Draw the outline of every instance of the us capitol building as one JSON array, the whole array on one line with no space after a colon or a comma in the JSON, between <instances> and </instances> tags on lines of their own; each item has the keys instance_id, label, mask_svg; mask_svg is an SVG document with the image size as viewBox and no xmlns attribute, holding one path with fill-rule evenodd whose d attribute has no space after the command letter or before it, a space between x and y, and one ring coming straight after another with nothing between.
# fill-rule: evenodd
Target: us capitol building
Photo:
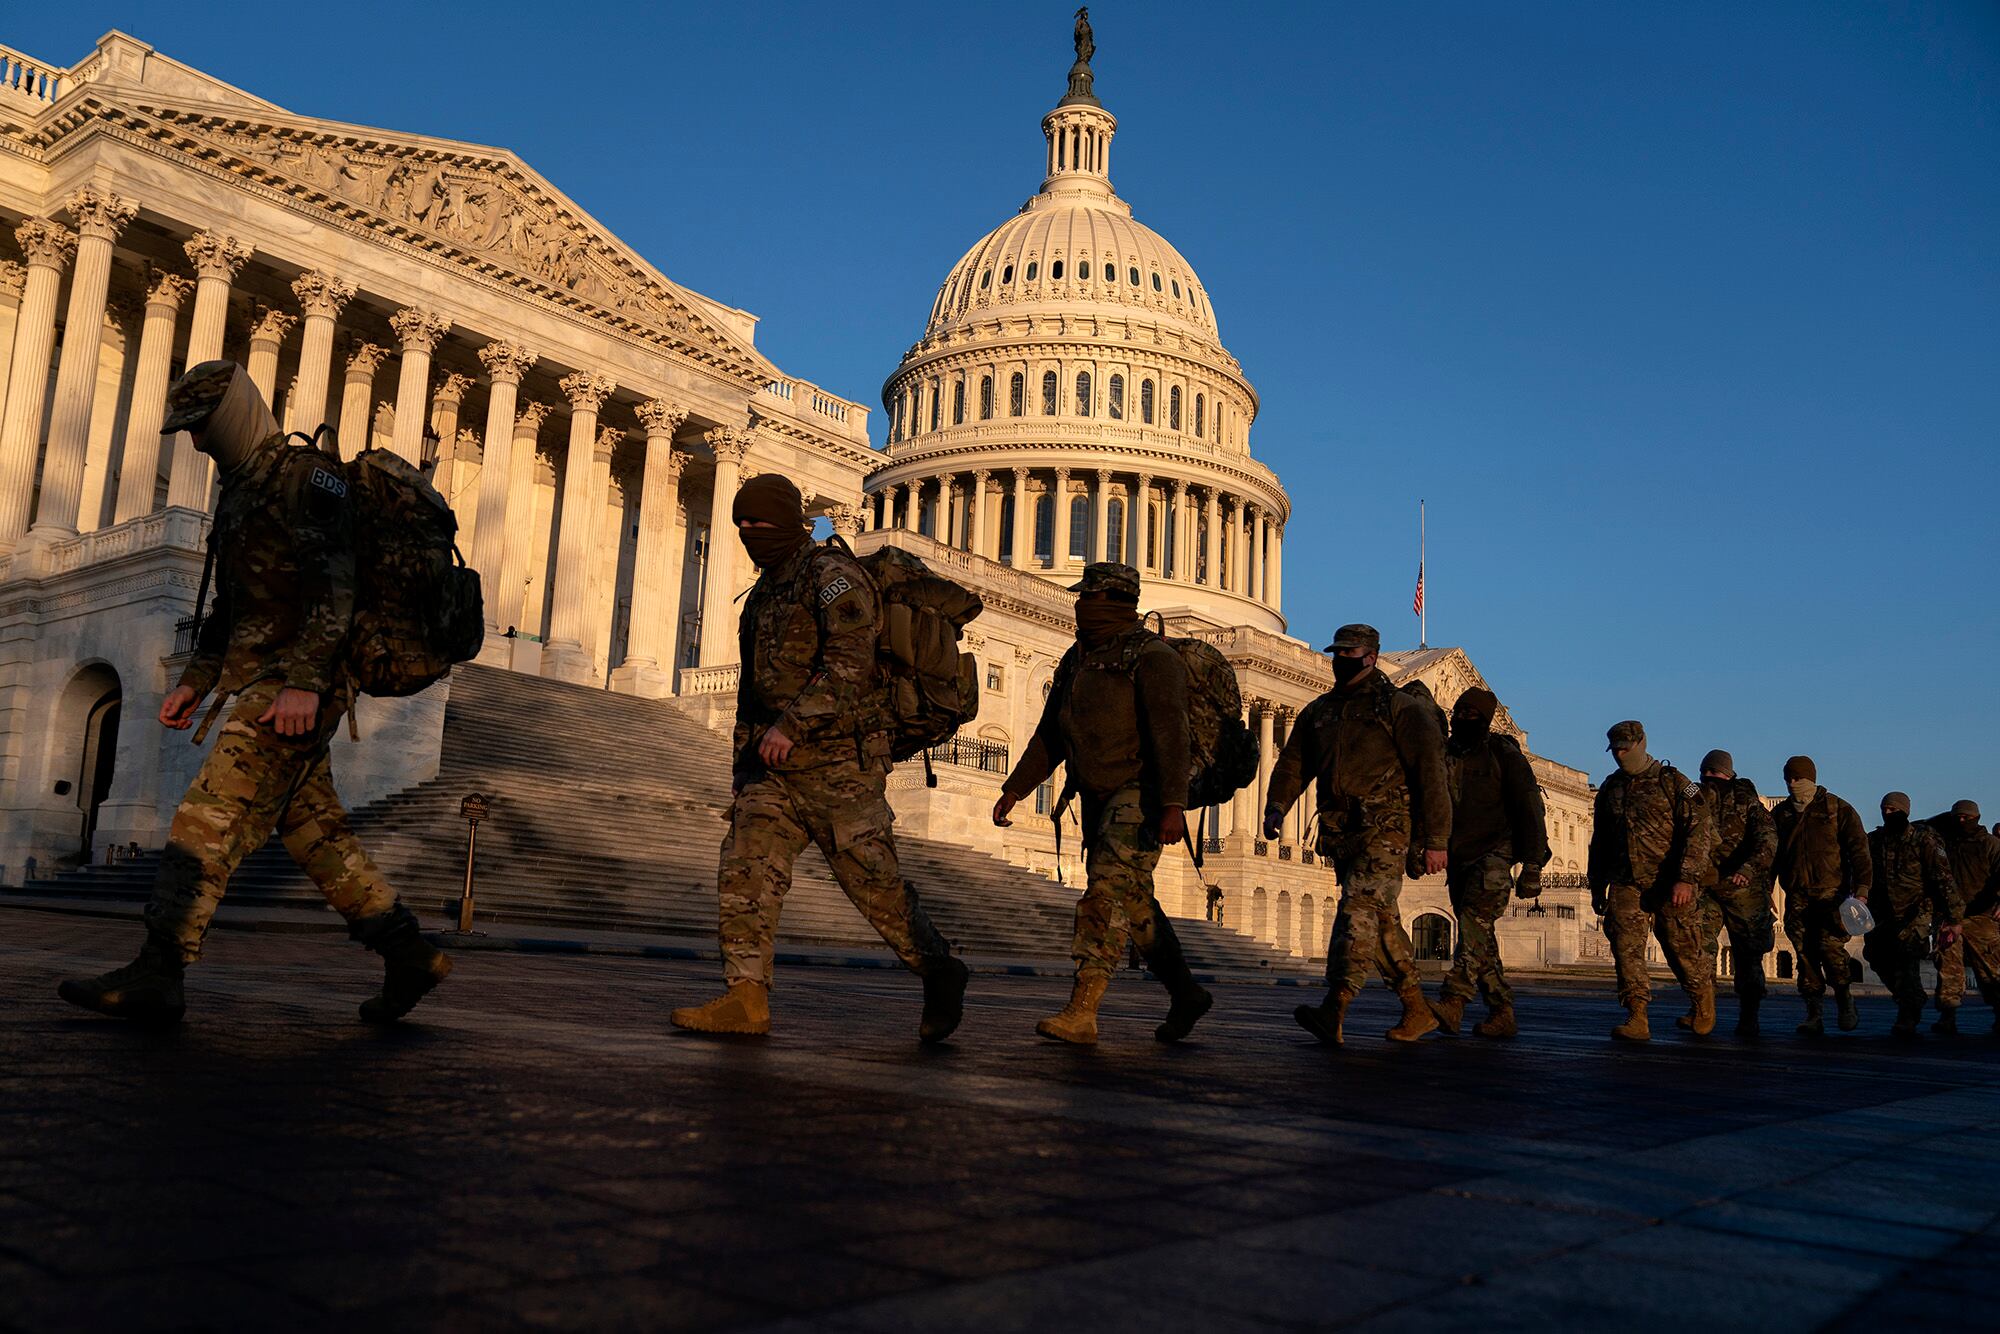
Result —
<instances>
[{"instance_id":1,"label":"us capitol building","mask_svg":"<svg viewBox=\"0 0 2000 1334\"><path fill-rule=\"evenodd\" d=\"M433 469L487 593L486 664L611 690L663 698L712 723L733 711L736 600L754 575L727 520L736 487L749 475L781 470L860 552L894 543L981 592L988 608L967 633L986 693L977 723L934 755L935 788L915 763L899 768L891 790L902 827L1004 856L1030 873L1080 875L1078 837L1023 809L1005 832L986 819L1001 779L1031 732L1074 623L1066 586L1089 560L1121 558L1144 574L1144 609L1214 644L1234 663L1265 758L1259 780L1227 807L1201 813L1206 877L1224 888L1227 924L1307 958L1323 955L1338 893L1333 871L1312 852L1309 798L1272 842L1254 828L1271 762L1302 706L1332 683L1316 644L1288 634L1282 599L1292 498L1250 448L1259 397L1223 340L1212 294L1182 254L1134 217L1111 183L1115 118L1096 98L1086 59L1044 120L1041 189L947 270L922 332L883 386L882 447L871 444L870 410L777 367L755 347L756 316L677 284L509 151L298 116L114 31L68 69L0 46L0 881L129 846L157 847L202 752L152 721L184 658L215 482L186 437L161 434L164 387L185 366L222 355L242 362L293 431L332 424L347 455L373 443ZM1522 967L1609 959L1581 884L1593 793L1585 772L1534 757L1548 802L1554 888L1499 923L1507 960ZM360 702L361 746L337 739L333 761L345 799L356 807L429 778L437 768L448 682L412 700ZM1460 648L1384 653L1391 674L1424 682L1444 707L1483 678ZM1402 902L1420 950L1448 951L1454 933L1440 877L1412 884ZM1203 916L1203 882L1184 853L1171 853L1158 876L1169 913Z\"/></svg>"}]
</instances>

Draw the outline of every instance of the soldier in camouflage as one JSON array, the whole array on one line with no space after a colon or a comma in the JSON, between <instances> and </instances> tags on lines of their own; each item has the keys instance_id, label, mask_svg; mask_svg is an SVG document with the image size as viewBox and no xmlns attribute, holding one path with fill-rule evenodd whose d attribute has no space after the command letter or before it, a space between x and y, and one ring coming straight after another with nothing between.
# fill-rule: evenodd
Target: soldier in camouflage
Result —
<instances>
[{"instance_id":1,"label":"soldier in camouflage","mask_svg":"<svg viewBox=\"0 0 2000 1334\"><path fill-rule=\"evenodd\" d=\"M1076 586L1077 641L1060 660L1041 719L994 805L993 822L1005 828L1012 808L1063 766L1067 789L1081 797L1087 883L1076 909L1072 954L1076 966L1071 999L1062 1011L1037 1023L1039 1034L1082 1046L1096 1042L1098 1006L1129 939L1170 995L1170 1012L1154 1033L1161 1042L1180 1041L1212 1006L1212 997L1193 978L1169 920L1155 897L1153 875L1163 848L1183 840L1191 758L1188 674L1178 652L1139 621L1139 571L1115 561L1089 564Z\"/></svg>"},{"instance_id":2,"label":"soldier in camouflage","mask_svg":"<svg viewBox=\"0 0 2000 1334\"><path fill-rule=\"evenodd\" d=\"M1608 729L1608 747L1619 767L1598 789L1588 861L1588 877L1594 909L1602 916L1614 956L1619 999L1628 1017L1610 1031L1615 1040L1646 1041L1651 1037L1648 1013L1651 985L1645 956L1649 928L1657 937L1691 1003L1689 1026L1698 1036L1711 1033L1715 1022L1713 960L1704 942L1698 887L1709 864L1712 833L1708 810L1697 787L1677 770L1647 754L1645 730L1638 721L1626 720Z\"/></svg>"},{"instance_id":3,"label":"soldier in camouflage","mask_svg":"<svg viewBox=\"0 0 2000 1334\"><path fill-rule=\"evenodd\" d=\"M1334 864L1342 893L1327 956L1328 995L1321 1005L1296 1007L1295 1020L1325 1043L1344 1041L1344 1015L1373 969L1397 992L1403 1004L1403 1018L1387 1035L1395 1041L1415 1041L1439 1025L1423 996L1412 945L1400 917L1399 894L1412 852L1423 875L1445 872L1453 829L1453 814L1437 705L1396 688L1378 668L1379 634L1371 625L1341 626L1329 648L1336 685L1302 709L1272 770L1262 825L1267 838L1276 839L1285 815L1310 781L1316 781L1320 822L1318 851Z\"/></svg>"},{"instance_id":4,"label":"soldier in camouflage","mask_svg":"<svg viewBox=\"0 0 2000 1334\"><path fill-rule=\"evenodd\" d=\"M1874 879L1868 901L1876 923L1864 939L1863 953L1896 1001L1897 1013L1891 1036L1904 1041L1917 1039L1925 997L1919 966L1930 953L1933 930L1946 945L1956 943L1963 907L1943 845L1929 826L1910 823L1911 798L1900 792L1889 792L1881 800L1882 826L1867 835Z\"/></svg>"},{"instance_id":5,"label":"soldier in camouflage","mask_svg":"<svg viewBox=\"0 0 2000 1334\"><path fill-rule=\"evenodd\" d=\"M1701 762L1701 796L1708 809L1714 835L1709 870L1702 887L1703 952L1712 959L1725 925L1729 936L1735 990L1739 1003L1738 1036L1755 1037L1760 1031L1760 1005L1767 992L1763 962L1774 946L1775 917L1772 905L1770 875L1776 845L1775 826L1751 781L1736 777L1730 752L1714 749Z\"/></svg>"},{"instance_id":6,"label":"soldier in camouflage","mask_svg":"<svg viewBox=\"0 0 2000 1334\"><path fill-rule=\"evenodd\" d=\"M845 893L924 986L924 1008L918 1036L926 1043L942 1042L960 1023L968 970L951 953L900 871L886 791L891 745L876 654L882 610L874 583L844 547L813 543L798 489L780 474L762 474L741 486L732 507L740 538L760 572L739 621L740 681L734 734L733 798L719 866L719 934L726 993L706 1004L672 1011L674 1026L705 1033L760 1034L769 1032L775 934L795 859L809 842L818 847Z\"/></svg>"},{"instance_id":7,"label":"soldier in camouflage","mask_svg":"<svg viewBox=\"0 0 2000 1334\"><path fill-rule=\"evenodd\" d=\"M1806 1018L1797 1031L1806 1036L1823 1036L1822 1000L1829 983L1834 992L1840 1029L1852 1032L1860 1023L1850 992L1849 958L1845 948L1850 936L1839 917L1840 904L1850 895L1865 900L1873 878L1868 839L1860 818L1851 805L1817 784L1815 763L1806 755L1788 758L1782 773L1791 797L1773 810L1777 846L1773 870L1785 893L1785 930L1797 950L1799 990L1806 1003Z\"/></svg>"},{"instance_id":8,"label":"soldier in camouflage","mask_svg":"<svg viewBox=\"0 0 2000 1334\"><path fill-rule=\"evenodd\" d=\"M1972 800L1960 800L1949 810L1924 822L1941 836L1959 891L1966 903L1955 934L1948 940L1940 932L1936 999L1938 1017L1932 1026L1934 1033L1957 1034L1957 1010L1963 999L1967 962L1971 963L1982 995L1994 1012L1993 1032L2000 1035L2000 837L1982 828L1980 807Z\"/></svg>"},{"instance_id":9,"label":"soldier in camouflage","mask_svg":"<svg viewBox=\"0 0 2000 1334\"><path fill-rule=\"evenodd\" d=\"M1542 869L1550 858L1543 795L1528 760L1513 737L1490 731L1499 704L1493 692L1476 686L1458 696L1450 716L1450 734L1445 753L1452 804L1452 827L1447 887L1459 934L1455 961L1431 1007L1444 1034L1456 1036L1467 1003L1477 996L1484 998L1490 1014L1473 1028L1476 1035L1490 1038L1511 1038L1518 1032L1512 992L1504 975L1494 925L1513 897L1531 901L1540 895Z\"/></svg>"},{"instance_id":10,"label":"soldier in camouflage","mask_svg":"<svg viewBox=\"0 0 2000 1334\"><path fill-rule=\"evenodd\" d=\"M450 961L421 936L419 926L353 835L330 772L327 747L353 697L341 655L355 611L353 521L339 464L317 450L289 446L248 374L230 362L197 365L170 388L166 432L186 430L219 467L222 488L208 545L217 576L216 606L201 625L194 654L159 712L163 726L189 729L205 696L217 693L196 741L226 706L219 737L174 816L145 918L147 937L135 963L97 978L66 980L58 990L65 1000L102 1013L148 1022L173 1022L184 1013L183 971L196 958L233 870L275 831L358 939L385 958L384 989L360 1007L364 1020L387 1023L404 1015L450 971Z\"/></svg>"}]
</instances>

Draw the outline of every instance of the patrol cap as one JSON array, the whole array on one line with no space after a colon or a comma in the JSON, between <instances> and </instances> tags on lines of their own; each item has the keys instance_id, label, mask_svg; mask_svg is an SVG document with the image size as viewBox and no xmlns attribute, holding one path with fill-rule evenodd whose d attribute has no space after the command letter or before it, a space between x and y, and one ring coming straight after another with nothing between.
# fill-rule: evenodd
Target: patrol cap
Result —
<instances>
[{"instance_id":1,"label":"patrol cap","mask_svg":"<svg viewBox=\"0 0 2000 1334\"><path fill-rule=\"evenodd\" d=\"M1087 564L1079 582L1067 590L1081 595L1100 594L1137 603L1141 594L1141 576L1134 567L1118 562L1105 561Z\"/></svg>"},{"instance_id":2,"label":"patrol cap","mask_svg":"<svg viewBox=\"0 0 2000 1334\"><path fill-rule=\"evenodd\" d=\"M1703 757L1700 766L1700 772L1733 775L1735 771L1732 754L1725 750L1713 749Z\"/></svg>"},{"instance_id":3,"label":"patrol cap","mask_svg":"<svg viewBox=\"0 0 2000 1334\"><path fill-rule=\"evenodd\" d=\"M1956 816L1969 818L1976 820L1981 818L1980 808L1976 802L1968 799L1956 801L1952 808L1952 813Z\"/></svg>"},{"instance_id":4,"label":"patrol cap","mask_svg":"<svg viewBox=\"0 0 2000 1334\"><path fill-rule=\"evenodd\" d=\"M1817 782L1816 765L1809 756L1798 755L1790 758L1785 762L1783 769L1783 778L1788 782L1797 779L1802 779Z\"/></svg>"},{"instance_id":5,"label":"patrol cap","mask_svg":"<svg viewBox=\"0 0 2000 1334\"><path fill-rule=\"evenodd\" d=\"M1899 791L1891 791L1882 798L1880 805L1884 811L1899 811L1907 814L1912 810L1911 799L1907 794Z\"/></svg>"},{"instance_id":6,"label":"patrol cap","mask_svg":"<svg viewBox=\"0 0 2000 1334\"><path fill-rule=\"evenodd\" d=\"M1645 741L1646 735L1642 724L1635 720L1626 720L1614 724L1607 732L1608 743L1607 750L1640 744Z\"/></svg>"},{"instance_id":7,"label":"patrol cap","mask_svg":"<svg viewBox=\"0 0 2000 1334\"><path fill-rule=\"evenodd\" d=\"M1495 693L1481 687L1472 687L1460 694L1453 706L1453 714L1466 714L1490 723L1497 712L1498 702Z\"/></svg>"},{"instance_id":8,"label":"patrol cap","mask_svg":"<svg viewBox=\"0 0 2000 1334\"><path fill-rule=\"evenodd\" d=\"M1360 623L1351 623L1338 628L1332 641L1323 651L1330 653L1341 649L1356 648L1366 651L1380 652L1380 633L1372 626Z\"/></svg>"},{"instance_id":9,"label":"patrol cap","mask_svg":"<svg viewBox=\"0 0 2000 1334\"><path fill-rule=\"evenodd\" d=\"M267 402L245 368L231 361L213 360L197 364L174 382L167 391L167 415L162 425L163 433L194 431L196 448L210 456L225 473L247 462L280 428Z\"/></svg>"},{"instance_id":10,"label":"patrol cap","mask_svg":"<svg viewBox=\"0 0 2000 1334\"><path fill-rule=\"evenodd\" d=\"M803 499L798 487L782 473L761 473L740 485L732 503L732 522L739 523L746 520L766 522L781 527L804 526Z\"/></svg>"}]
</instances>

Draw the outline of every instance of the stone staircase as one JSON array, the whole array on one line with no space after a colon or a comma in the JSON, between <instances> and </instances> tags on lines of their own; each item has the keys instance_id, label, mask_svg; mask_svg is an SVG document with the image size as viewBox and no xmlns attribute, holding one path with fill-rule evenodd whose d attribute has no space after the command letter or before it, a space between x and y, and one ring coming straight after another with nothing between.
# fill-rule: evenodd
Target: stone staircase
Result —
<instances>
[{"instance_id":1,"label":"stone staircase","mask_svg":"<svg viewBox=\"0 0 2000 1334\"><path fill-rule=\"evenodd\" d=\"M430 921L463 884L466 826L458 813L461 798L477 791L492 800L478 840L476 903L481 922L714 938L716 862L728 797L726 740L666 703L466 664L452 675L438 776L354 812L355 830L407 901ZM991 958L1067 958L1074 901L1071 891L1009 863L950 843L900 837L903 866L943 934L963 953ZM880 946L879 940L837 887L816 849L800 856L781 922L780 944L817 947ZM275 839L245 862L231 882L227 904L240 908L328 909ZM31 882L17 893L46 902L143 901L158 863L154 854L109 866L94 866ZM1303 972L1304 963L1224 926L1175 919L1191 960L1210 969Z\"/></svg>"}]
</instances>

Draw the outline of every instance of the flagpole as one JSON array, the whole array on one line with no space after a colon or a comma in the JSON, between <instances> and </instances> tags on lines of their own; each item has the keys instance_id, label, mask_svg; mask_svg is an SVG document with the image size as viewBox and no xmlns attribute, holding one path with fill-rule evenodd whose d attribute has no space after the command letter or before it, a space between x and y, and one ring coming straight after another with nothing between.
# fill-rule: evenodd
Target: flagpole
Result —
<instances>
[{"instance_id":1,"label":"flagpole","mask_svg":"<svg viewBox=\"0 0 2000 1334\"><path fill-rule=\"evenodd\" d=\"M1424 500L1420 498L1420 584L1424 577L1427 540L1427 525ZM1426 587L1420 606L1420 649L1427 648L1427 625L1428 591Z\"/></svg>"}]
</instances>

